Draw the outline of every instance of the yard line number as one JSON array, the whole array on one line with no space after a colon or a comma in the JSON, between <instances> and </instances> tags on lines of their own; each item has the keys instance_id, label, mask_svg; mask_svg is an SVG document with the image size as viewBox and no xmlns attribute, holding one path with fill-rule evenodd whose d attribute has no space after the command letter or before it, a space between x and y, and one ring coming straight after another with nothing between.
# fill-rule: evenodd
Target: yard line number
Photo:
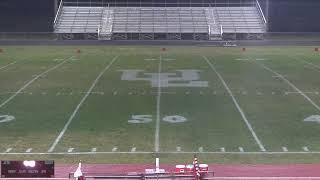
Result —
<instances>
[{"instance_id":1,"label":"yard line number","mask_svg":"<svg viewBox=\"0 0 320 180\"><path fill-rule=\"evenodd\" d=\"M11 121L15 119L15 117L14 116L6 115L0 115L0 123L3 123Z\"/></svg>"},{"instance_id":2,"label":"yard line number","mask_svg":"<svg viewBox=\"0 0 320 180\"><path fill-rule=\"evenodd\" d=\"M144 124L152 122L152 115L132 115L130 120L128 120L128 123L135 124ZM186 118L182 116L176 115L173 115L169 116L164 116L162 120L169 123L182 123L187 121L187 118Z\"/></svg>"}]
</instances>

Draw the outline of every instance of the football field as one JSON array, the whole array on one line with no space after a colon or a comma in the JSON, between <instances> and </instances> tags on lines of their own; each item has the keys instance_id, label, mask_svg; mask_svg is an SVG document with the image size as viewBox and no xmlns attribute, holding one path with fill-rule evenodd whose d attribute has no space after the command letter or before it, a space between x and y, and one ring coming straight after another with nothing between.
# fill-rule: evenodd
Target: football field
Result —
<instances>
[{"instance_id":1,"label":"football field","mask_svg":"<svg viewBox=\"0 0 320 180\"><path fill-rule=\"evenodd\" d=\"M156 46L5 46L0 54L0 159L31 158L52 158L64 161L70 161L81 158L91 162L108 162L117 158L122 162L149 162L157 155L170 162L196 154L205 157L207 161L230 162L297 162L312 162L312 158L319 161L320 151L320 53L308 46L300 47L271 46L247 47L245 52L239 47Z\"/></svg>"}]
</instances>

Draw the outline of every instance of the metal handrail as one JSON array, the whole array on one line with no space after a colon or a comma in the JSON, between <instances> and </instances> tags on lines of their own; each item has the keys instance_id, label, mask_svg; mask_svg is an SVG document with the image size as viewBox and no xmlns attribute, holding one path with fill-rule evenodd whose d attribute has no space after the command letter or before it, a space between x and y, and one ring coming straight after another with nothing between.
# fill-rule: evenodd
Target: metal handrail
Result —
<instances>
[{"instance_id":1,"label":"metal handrail","mask_svg":"<svg viewBox=\"0 0 320 180\"><path fill-rule=\"evenodd\" d=\"M223 33L223 27L224 26L220 25L220 34L222 37Z\"/></svg>"},{"instance_id":2,"label":"metal handrail","mask_svg":"<svg viewBox=\"0 0 320 180\"><path fill-rule=\"evenodd\" d=\"M54 29L56 27L56 23L59 15L60 15L61 8L63 5L63 0L61 0L59 6L57 13L55 17L54 24Z\"/></svg>"},{"instance_id":3,"label":"metal handrail","mask_svg":"<svg viewBox=\"0 0 320 180\"><path fill-rule=\"evenodd\" d=\"M267 22L261 7L259 2L260 1L256 0L256 4L259 10L261 15L262 15L264 22L264 24L267 24Z\"/></svg>"},{"instance_id":4,"label":"metal handrail","mask_svg":"<svg viewBox=\"0 0 320 180\"><path fill-rule=\"evenodd\" d=\"M226 3L220 2L202 3L194 2L185 3L181 2L180 3L168 2L164 3L158 2L147 2L143 5L158 6L164 5L162 6L165 7L169 7L166 5L175 6L173 5L184 7L189 7L193 5L203 7L208 7L225 5L226 6L253 6L257 3L251 2L230 2ZM78 6L90 6L90 7L95 6L104 7L108 5L102 1L103 2L94 1L90 1L90 3L86 2L78 2L66 1L63 3L67 6L77 5ZM120 7L124 7L124 5L131 6L141 7L141 2L137 1L134 1L130 2L122 2L108 3L111 7L115 6L115 7L119 5Z\"/></svg>"}]
</instances>

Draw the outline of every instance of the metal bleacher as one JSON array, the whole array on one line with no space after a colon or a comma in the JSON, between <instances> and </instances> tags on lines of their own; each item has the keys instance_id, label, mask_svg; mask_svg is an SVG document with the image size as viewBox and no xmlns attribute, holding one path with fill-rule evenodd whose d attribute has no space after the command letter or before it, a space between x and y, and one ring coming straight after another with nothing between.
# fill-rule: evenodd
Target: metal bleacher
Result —
<instances>
[{"instance_id":1,"label":"metal bleacher","mask_svg":"<svg viewBox=\"0 0 320 180\"><path fill-rule=\"evenodd\" d=\"M210 5L202 7L162 7L149 7L111 6L107 5L95 6L77 6L69 2L64 4L62 0L54 23L54 32L64 39L76 39L75 37L87 39L113 40L220 40L224 38L233 38L243 36L247 39L253 38L258 40L266 31L266 21L258 1L252 1L253 3L236 6L214 6Z\"/></svg>"}]
</instances>

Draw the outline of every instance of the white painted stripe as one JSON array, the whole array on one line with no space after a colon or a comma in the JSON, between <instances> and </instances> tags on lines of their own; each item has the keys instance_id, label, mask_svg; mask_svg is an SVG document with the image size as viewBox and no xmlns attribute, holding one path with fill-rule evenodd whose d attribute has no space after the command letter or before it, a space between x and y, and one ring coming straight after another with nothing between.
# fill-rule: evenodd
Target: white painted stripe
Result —
<instances>
[{"instance_id":1,"label":"white painted stripe","mask_svg":"<svg viewBox=\"0 0 320 180\"><path fill-rule=\"evenodd\" d=\"M288 151L287 147L282 147L283 152L288 152Z\"/></svg>"},{"instance_id":2,"label":"white painted stripe","mask_svg":"<svg viewBox=\"0 0 320 180\"><path fill-rule=\"evenodd\" d=\"M198 151L201 152L203 152L203 147L199 147Z\"/></svg>"},{"instance_id":3,"label":"white painted stripe","mask_svg":"<svg viewBox=\"0 0 320 180\"><path fill-rule=\"evenodd\" d=\"M303 150L306 152L310 151L309 150L309 148L305 146L304 145Z\"/></svg>"},{"instance_id":4,"label":"white painted stripe","mask_svg":"<svg viewBox=\"0 0 320 180\"><path fill-rule=\"evenodd\" d=\"M131 150L131 152L136 152L136 147L133 147Z\"/></svg>"},{"instance_id":5,"label":"white painted stripe","mask_svg":"<svg viewBox=\"0 0 320 180\"><path fill-rule=\"evenodd\" d=\"M284 77L279 73L264 65L264 64L256 63L259 65L263 68L269 71L278 76L285 82L292 87L295 91L299 92L299 94L303 96L306 100L318 110L320 111L320 107L310 98L302 91L293 84L287 79Z\"/></svg>"},{"instance_id":6,"label":"white painted stripe","mask_svg":"<svg viewBox=\"0 0 320 180\"><path fill-rule=\"evenodd\" d=\"M69 148L68 150L68 154L69 153L73 152L74 148Z\"/></svg>"},{"instance_id":7,"label":"white painted stripe","mask_svg":"<svg viewBox=\"0 0 320 180\"><path fill-rule=\"evenodd\" d=\"M6 153L10 153L8 152L12 151L12 148L8 148L5 152Z\"/></svg>"},{"instance_id":8,"label":"white painted stripe","mask_svg":"<svg viewBox=\"0 0 320 180\"><path fill-rule=\"evenodd\" d=\"M176 149L177 152L180 152L181 151L181 147L177 146Z\"/></svg>"},{"instance_id":9,"label":"white painted stripe","mask_svg":"<svg viewBox=\"0 0 320 180\"><path fill-rule=\"evenodd\" d=\"M32 148L29 148L24 152L29 153L32 151Z\"/></svg>"},{"instance_id":10,"label":"white painted stripe","mask_svg":"<svg viewBox=\"0 0 320 180\"><path fill-rule=\"evenodd\" d=\"M271 155L292 154L320 154L320 151L311 151L307 152L303 151L294 151L296 152L291 151L285 152L281 151L267 152L269 151L261 152L263 151L255 152L238 152L240 151L232 152L221 152L217 151L213 152L207 152L191 151L190 152L184 151L179 151L181 152L175 151L161 151L163 152L158 152L158 154L225 154L246 155ZM78 155L76 154L82 155L105 154L153 154L156 152L152 151L145 151L127 152L123 152L119 151L113 152L108 151L106 152L103 151L99 152L93 152L89 151L91 152L70 152L72 153L64 152L44 152L28 153L24 152L16 153L0 153L0 155Z\"/></svg>"},{"instance_id":11,"label":"white painted stripe","mask_svg":"<svg viewBox=\"0 0 320 180\"><path fill-rule=\"evenodd\" d=\"M15 62L12 62L4 66L0 67L0 70L4 69L8 67L17 63L17 61L13 61Z\"/></svg>"},{"instance_id":12,"label":"white painted stripe","mask_svg":"<svg viewBox=\"0 0 320 180\"><path fill-rule=\"evenodd\" d=\"M299 61L303 62L319 70L320 70L320 66L317 65L303 59L298 58L291 56L286 56L288 57L296 60Z\"/></svg>"},{"instance_id":13,"label":"white painted stripe","mask_svg":"<svg viewBox=\"0 0 320 180\"><path fill-rule=\"evenodd\" d=\"M223 147L221 147L220 150L221 152L225 152L225 148Z\"/></svg>"},{"instance_id":14,"label":"white painted stripe","mask_svg":"<svg viewBox=\"0 0 320 180\"><path fill-rule=\"evenodd\" d=\"M118 148L117 147L113 147L112 150L112 152L116 152Z\"/></svg>"},{"instance_id":15,"label":"white painted stripe","mask_svg":"<svg viewBox=\"0 0 320 180\"><path fill-rule=\"evenodd\" d=\"M160 77L161 72L162 60L162 56L159 57L158 74L159 72L158 79L158 85L157 102L157 108L156 113L157 111L156 118L156 122L155 139L155 152L159 152L159 148L160 144L159 140L160 128L160 114L161 98L161 75Z\"/></svg>"},{"instance_id":16,"label":"white painted stripe","mask_svg":"<svg viewBox=\"0 0 320 180\"><path fill-rule=\"evenodd\" d=\"M70 59L72 57L68 58L64 61L45 71L38 75L28 82L23 86L16 92L5 101L1 104L0 103L0 108L1 108L11 101L14 98L25 89L35 81L44 75L48 73L53 70L54 70L62 65Z\"/></svg>"},{"instance_id":17,"label":"white painted stripe","mask_svg":"<svg viewBox=\"0 0 320 180\"><path fill-rule=\"evenodd\" d=\"M232 92L226 83L223 78L206 56L202 56L211 68L217 75L227 91L232 99L237 109L241 115L242 118L250 131L252 135L259 147L261 151L266 151L266 150L264 146L256 134L252 126L248 120L245 114L240 106L237 101Z\"/></svg>"},{"instance_id":18,"label":"white painted stripe","mask_svg":"<svg viewBox=\"0 0 320 180\"><path fill-rule=\"evenodd\" d=\"M244 151L243 147L239 147L239 151L241 152L245 152Z\"/></svg>"},{"instance_id":19,"label":"white painted stripe","mask_svg":"<svg viewBox=\"0 0 320 180\"><path fill-rule=\"evenodd\" d=\"M93 148L92 147L91 152L96 152L97 150L97 148Z\"/></svg>"},{"instance_id":20,"label":"white painted stripe","mask_svg":"<svg viewBox=\"0 0 320 180\"><path fill-rule=\"evenodd\" d=\"M92 91L101 77L111 66L118 58L120 56L117 56L112 59L112 60L100 73L94 81L91 86L88 90L86 94L83 97L80 102L75 109L69 118L67 122L62 130L55 140L51 147L49 148L48 152L52 152L61 139L68 128L70 124L79 110L82 105L88 97L89 95Z\"/></svg>"}]
</instances>

